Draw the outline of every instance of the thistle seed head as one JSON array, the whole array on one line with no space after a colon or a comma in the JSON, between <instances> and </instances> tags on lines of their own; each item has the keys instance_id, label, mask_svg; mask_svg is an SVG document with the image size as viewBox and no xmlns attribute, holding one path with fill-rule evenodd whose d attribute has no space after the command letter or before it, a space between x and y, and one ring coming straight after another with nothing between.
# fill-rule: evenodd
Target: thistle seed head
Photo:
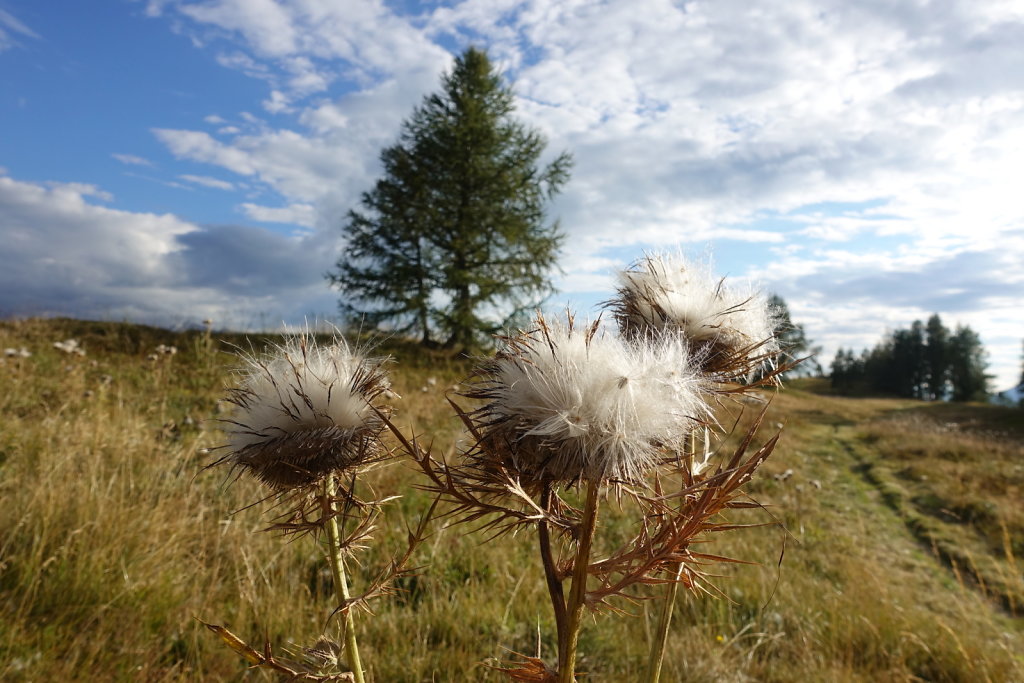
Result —
<instances>
[{"instance_id":1,"label":"thistle seed head","mask_svg":"<svg viewBox=\"0 0 1024 683\"><path fill-rule=\"evenodd\" d=\"M238 386L230 390L228 401L236 406L231 419L224 419L228 454L219 461L243 469L280 492L312 485L330 472L341 472L378 459L384 451L379 443L382 421L372 407L373 401L390 387L383 367L385 359L366 358L352 351L340 336L322 346L310 335L300 335L261 355L244 353Z\"/></svg>"},{"instance_id":2,"label":"thistle seed head","mask_svg":"<svg viewBox=\"0 0 1024 683\"><path fill-rule=\"evenodd\" d=\"M775 316L764 293L750 285L733 285L713 276L709 264L690 261L681 256L656 254L646 256L631 268L619 274L618 297L610 304L623 336L633 339L669 333L680 333L685 336L705 367L719 365L735 366L737 362L747 359L744 375L778 354L778 344L774 336Z\"/></svg>"},{"instance_id":3,"label":"thistle seed head","mask_svg":"<svg viewBox=\"0 0 1024 683\"><path fill-rule=\"evenodd\" d=\"M476 457L513 470L524 482L637 481L661 460L662 449L680 444L692 428L708 417L709 410L702 397L702 377L691 365L687 345L677 336L667 336L651 344L641 345L598 332L596 323L584 329L575 328L571 316L566 323L550 323L538 315L534 329L509 338L505 349L478 372L478 383L465 395L486 401L473 415L480 438Z\"/></svg>"}]
</instances>

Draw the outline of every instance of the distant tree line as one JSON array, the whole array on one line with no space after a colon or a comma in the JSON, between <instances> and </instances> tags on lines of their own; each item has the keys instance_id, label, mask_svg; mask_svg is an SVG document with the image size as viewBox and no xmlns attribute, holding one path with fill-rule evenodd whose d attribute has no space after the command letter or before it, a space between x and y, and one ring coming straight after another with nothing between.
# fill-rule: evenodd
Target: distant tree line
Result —
<instances>
[{"instance_id":1,"label":"distant tree line","mask_svg":"<svg viewBox=\"0 0 1024 683\"><path fill-rule=\"evenodd\" d=\"M987 397L990 375L986 374L986 352L977 333L967 326L960 325L952 332L944 326L938 314L933 314L925 324L915 320L909 329L898 329L888 334L871 350L865 350L858 356L851 350L840 348L831 364L831 381L833 388L843 393L881 393L925 400L947 400L960 401L983 400Z\"/></svg>"}]
</instances>

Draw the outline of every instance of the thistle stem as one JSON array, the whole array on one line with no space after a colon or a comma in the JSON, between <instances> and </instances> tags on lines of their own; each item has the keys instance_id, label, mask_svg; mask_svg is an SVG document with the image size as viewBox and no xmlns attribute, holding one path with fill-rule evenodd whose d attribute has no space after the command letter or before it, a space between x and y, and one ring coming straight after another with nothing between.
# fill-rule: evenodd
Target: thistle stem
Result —
<instances>
[{"instance_id":1,"label":"thistle stem","mask_svg":"<svg viewBox=\"0 0 1024 683\"><path fill-rule=\"evenodd\" d=\"M557 569L553 558L551 546L550 531L546 520L541 520L538 525L538 532L541 557L549 594L551 600L555 618L558 643L562 643L565 631L566 607L562 581L558 576ZM540 505L545 512L550 512L551 484L547 481L542 489Z\"/></svg>"},{"instance_id":2,"label":"thistle stem","mask_svg":"<svg viewBox=\"0 0 1024 683\"><path fill-rule=\"evenodd\" d=\"M333 500L336 491L334 476L329 474L324 480L322 500L328 540L328 557L332 572L334 586L340 603L346 603L350 597L341 545L341 539L336 517ZM345 648L354 677L355 683L365 683L356 637L354 618L351 610L345 609L342 613Z\"/></svg>"},{"instance_id":3,"label":"thistle stem","mask_svg":"<svg viewBox=\"0 0 1024 683\"><path fill-rule=\"evenodd\" d=\"M683 565L681 561L674 566L674 579L668 586L659 617L658 625L652 643L646 672L645 683L658 683L660 677L671 619L678 590L679 581L682 575ZM683 475L683 487L692 485L692 469L697 450L697 431L693 430L690 435L689 451L683 454L686 462L686 469ZM704 441L705 449L707 446L707 431L705 428Z\"/></svg>"},{"instance_id":4,"label":"thistle stem","mask_svg":"<svg viewBox=\"0 0 1024 683\"><path fill-rule=\"evenodd\" d=\"M589 561L599 507L599 483L588 481L586 502L579 532L578 549L573 568L572 584L567 605L567 618L564 642L560 642L559 673L558 683L575 683L575 668L580 624L585 605Z\"/></svg>"},{"instance_id":5,"label":"thistle stem","mask_svg":"<svg viewBox=\"0 0 1024 683\"><path fill-rule=\"evenodd\" d=\"M676 565L675 580L668 585L666 595L662 603L657 629L650 653L647 669L646 683L658 683L663 662L672 615L680 578L682 573L682 562Z\"/></svg>"}]
</instances>

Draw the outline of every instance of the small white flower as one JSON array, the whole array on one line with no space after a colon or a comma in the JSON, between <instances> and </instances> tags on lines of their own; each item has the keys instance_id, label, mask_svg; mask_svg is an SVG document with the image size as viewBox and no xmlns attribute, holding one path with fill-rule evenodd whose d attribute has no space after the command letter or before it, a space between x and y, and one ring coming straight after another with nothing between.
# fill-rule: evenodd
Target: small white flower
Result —
<instances>
[{"instance_id":1,"label":"small white flower","mask_svg":"<svg viewBox=\"0 0 1024 683\"><path fill-rule=\"evenodd\" d=\"M536 330L511 338L508 348L481 370L482 383L466 394L488 402L475 415L483 433L483 458L497 456L529 480L576 481L637 480L663 458L663 447L676 447L709 411L701 396L702 379L691 366L687 345L677 336L667 336L651 344L640 345L609 335L597 334L595 327L580 330L571 324L549 323L538 316Z\"/></svg>"},{"instance_id":2,"label":"small white flower","mask_svg":"<svg viewBox=\"0 0 1024 683\"><path fill-rule=\"evenodd\" d=\"M311 484L330 472L339 471L374 459L379 453L377 438L384 425L370 404L390 386L382 367L384 360L365 358L353 352L343 339L337 337L330 345L320 346L311 336L298 336L264 356L245 355L239 386L231 391L229 401L235 405L234 415L226 421L229 454L220 460L245 469L269 485L285 490Z\"/></svg>"},{"instance_id":3,"label":"small white flower","mask_svg":"<svg viewBox=\"0 0 1024 683\"><path fill-rule=\"evenodd\" d=\"M85 350L79 344L78 339L70 338L63 341L54 342L53 347L70 355L86 356Z\"/></svg>"}]
</instances>

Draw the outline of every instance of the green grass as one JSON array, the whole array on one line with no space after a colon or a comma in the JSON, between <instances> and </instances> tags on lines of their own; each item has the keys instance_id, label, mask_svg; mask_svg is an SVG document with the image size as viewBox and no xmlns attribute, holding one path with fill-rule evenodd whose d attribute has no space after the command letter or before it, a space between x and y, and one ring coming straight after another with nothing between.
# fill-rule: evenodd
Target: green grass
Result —
<instances>
[{"instance_id":1,"label":"green grass","mask_svg":"<svg viewBox=\"0 0 1024 683\"><path fill-rule=\"evenodd\" d=\"M0 323L0 348L26 346L31 358L6 358L0 372L0 680L269 680L225 647L196 620L222 624L259 647L268 640L277 650L314 643L330 610L330 580L323 557L308 539L290 543L261 531L271 515L265 507L243 508L263 494L247 479L227 485L222 471L202 471L220 437L214 418L233 362L227 342L247 346L246 340L112 323L32 320ZM1024 451L1022 412L979 405L957 406L821 395L814 382L798 382L775 398L765 425L785 424L781 445L748 490L788 531L773 526L720 535L709 551L760 563L721 568L724 599L679 595L662 678L666 681L1024 681L1021 569L1024 509L1019 505ZM492 542L438 522L413 560L424 569L402 582L403 593L375 603L373 616L359 615L360 645L374 682L503 680L483 665L514 651L554 658L554 628L532 533ZM462 433L443 396L471 367L466 361L391 342L380 349L395 355L396 424L433 442L436 453L452 453ZM659 607L654 599L621 605L629 615L598 614L583 624L580 667L592 682L638 679ZM429 503L411 466L400 463L373 473L373 486L404 497L389 506L373 544L352 573L355 590L404 543L406 530ZM51 345L68 337L78 338L88 355L68 356ZM625 534L629 519L612 513L605 520L609 533ZM157 344L174 344L180 353L149 360ZM765 521L764 512L736 513L736 521Z\"/></svg>"}]
</instances>

